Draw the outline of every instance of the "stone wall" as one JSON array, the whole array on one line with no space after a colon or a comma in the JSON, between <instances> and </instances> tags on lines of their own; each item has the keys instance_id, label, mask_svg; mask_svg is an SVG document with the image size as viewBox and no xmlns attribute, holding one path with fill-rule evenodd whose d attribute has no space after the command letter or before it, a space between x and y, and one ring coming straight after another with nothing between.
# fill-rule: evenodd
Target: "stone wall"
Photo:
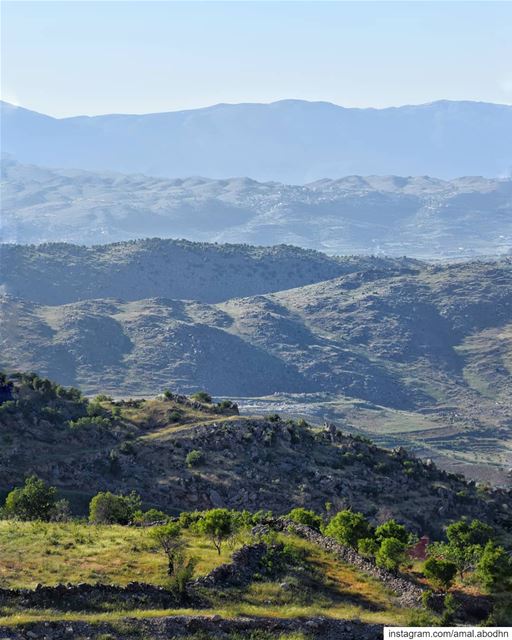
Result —
<instances>
[{"instance_id":1,"label":"stone wall","mask_svg":"<svg viewBox=\"0 0 512 640\"><path fill-rule=\"evenodd\" d=\"M94 610L96 603L100 604L109 601L125 604L134 607L138 606L171 607L178 605L175 597L165 588L145 583L132 582L124 586L96 583L92 584L84 583L73 585L60 584L53 586L45 586L39 585L34 589L8 589L0 588L0 605L15 605L27 608L39 608L64 603L67 609L90 609Z\"/></svg>"},{"instance_id":2,"label":"stone wall","mask_svg":"<svg viewBox=\"0 0 512 640\"><path fill-rule=\"evenodd\" d=\"M209 574L194 581L192 586L206 587L234 585L240 585L245 584L251 580L255 572L259 569L261 561L267 551L267 545L263 543L259 543L252 545L245 545L233 553L231 562L223 564L213 569Z\"/></svg>"},{"instance_id":3,"label":"stone wall","mask_svg":"<svg viewBox=\"0 0 512 640\"><path fill-rule=\"evenodd\" d=\"M403 606L420 607L424 587L412 581L407 577L401 574L396 574L376 566L375 562L360 555L352 548L341 544L313 529L307 526L295 523L287 518L271 518L264 523L273 530L285 532L289 531L311 542L345 562L370 575L383 583L390 589L398 595L397 600Z\"/></svg>"},{"instance_id":4,"label":"stone wall","mask_svg":"<svg viewBox=\"0 0 512 640\"><path fill-rule=\"evenodd\" d=\"M278 638L281 633L301 632L313 640L382 640L383 635L382 626L354 621L336 620L325 618L282 619L265 617L224 619L219 616L174 616L168 617L137 620L133 618L123 620L123 631L121 632L108 623L93 624L81 622L51 622L26 624L15 627L0 627L0 639L5 640L72 640L76 638L91 640L108 634L119 640L126 640L144 637L154 640L166 640L199 633L207 634L207 638L227 640L229 633L236 633L243 637L255 631L263 631L274 634Z\"/></svg>"}]
</instances>

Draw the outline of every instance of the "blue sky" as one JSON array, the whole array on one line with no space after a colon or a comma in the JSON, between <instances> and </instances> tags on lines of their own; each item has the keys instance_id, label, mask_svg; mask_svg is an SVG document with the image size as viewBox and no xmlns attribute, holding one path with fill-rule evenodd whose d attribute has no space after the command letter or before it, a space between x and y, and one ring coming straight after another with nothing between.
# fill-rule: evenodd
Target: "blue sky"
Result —
<instances>
[{"instance_id":1,"label":"blue sky","mask_svg":"<svg viewBox=\"0 0 512 640\"><path fill-rule=\"evenodd\" d=\"M2 99L51 115L60 116L84 114L157 112L200 107L221 102L267 102L287 98L329 101L346 106L385 106L421 103L439 99L467 99L512 104L512 2L292 2L192 2L93 2L28 2L14 0L2 2Z\"/></svg>"}]
</instances>

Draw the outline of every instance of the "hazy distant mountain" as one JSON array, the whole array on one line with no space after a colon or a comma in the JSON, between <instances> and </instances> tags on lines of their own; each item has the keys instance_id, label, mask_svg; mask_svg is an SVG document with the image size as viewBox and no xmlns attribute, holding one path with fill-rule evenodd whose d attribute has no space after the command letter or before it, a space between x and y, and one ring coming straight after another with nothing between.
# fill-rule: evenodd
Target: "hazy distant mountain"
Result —
<instances>
[{"instance_id":1,"label":"hazy distant mountain","mask_svg":"<svg viewBox=\"0 0 512 640\"><path fill-rule=\"evenodd\" d=\"M197 175L218 178L229 176L249 176L255 179L298 183L353 174L431 175L444 178L472 175L495 177L510 175L512 167L512 106L462 101L442 101L422 105L380 109L344 108L330 103L285 100L269 104L221 104L201 109L144 115L111 115L57 119L8 104L2 103L2 142L4 151L12 153L22 161L51 166L143 173L176 178Z\"/></svg>"},{"instance_id":2,"label":"hazy distant mountain","mask_svg":"<svg viewBox=\"0 0 512 640\"><path fill-rule=\"evenodd\" d=\"M324 179L304 186L286 185L274 182L261 183L247 178L216 180L204 178L170 179L66 169L50 169L21 164L5 155L2 160L2 221L0 236L4 241L26 243L61 241L90 244L126 240L150 236L187 238L191 240L260 244L286 243L340 254L377 253L423 257L465 256L506 253L512 246L512 179L460 178L449 181L425 177L408 178L351 176L335 180Z\"/></svg>"}]
</instances>

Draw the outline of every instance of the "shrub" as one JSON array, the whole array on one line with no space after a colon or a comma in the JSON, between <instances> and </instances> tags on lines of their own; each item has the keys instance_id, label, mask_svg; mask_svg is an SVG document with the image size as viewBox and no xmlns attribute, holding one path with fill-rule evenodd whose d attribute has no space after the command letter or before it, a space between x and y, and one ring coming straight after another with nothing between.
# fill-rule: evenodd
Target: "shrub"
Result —
<instances>
[{"instance_id":1,"label":"shrub","mask_svg":"<svg viewBox=\"0 0 512 640\"><path fill-rule=\"evenodd\" d=\"M136 511L140 510L141 499L137 494L133 492L127 496L123 495L117 495L110 492L100 492L91 499L89 509L89 521L94 524L118 524L125 525L130 523L133 519Z\"/></svg>"},{"instance_id":2,"label":"shrub","mask_svg":"<svg viewBox=\"0 0 512 640\"><path fill-rule=\"evenodd\" d=\"M337 513L329 522L325 529L325 534L334 538L343 544L356 548L360 539L370 537L371 530L368 522L362 513L354 512L350 510L344 510Z\"/></svg>"},{"instance_id":3,"label":"shrub","mask_svg":"<svg viewBox=\"0 0 512 640\"><path fill-rule=\"evenodd\" d=\"M441 623L443 626L447 626L452 622L457 610L457 605L454 597L452 593L447 593L444 597L443 604L444 610L441 619Z\"/></svg>"},{"instance_id":4,"label":"shrub","mask_svg":"<svg viewBox=\"0 0 512 640\"><path fill-rule=\"evenodd\" d=\"M363 538L358 541L357 549L359 554L365 557L370 557L375 556L379 548L379 544L375 539L370 537L371 538Z\"/></svg>"},{"instance_id":5,"label":"shrub","mask_svg":"<svg viewBox=\"0 0 512 640\"><path fill-rule=\"evenodd\" d=\"M209 394L205 391L198 391L191 396L193 399L199 402L208 404L212 403L212 398L210 394Z\"/></svg>"},{"instance_id":6,"label":"shrub","mask_svg":"<svg viewBox=\"0 0 512 640\"><path fill-rule=\"evenodd\" d=\"M65 499L61 499L56 501L54 506L51 512L50 519L54 522L67 522L71 520L71 513L69 501Z\"/></svg>"},{"instance_id":7,"label":"shrub","mask_svg":"<svg viewBox=\"0 0 512 640\"><path fill-rule=\"evenodd\" d=\"M405 526L397 523L394 519L391 519L386 522L378 526L375 531L375 538L380 543L387 538L395 538L405 544L408 544L410 540L410 535Z\"/></svg>"},{"instance_id":8,"label":"shrub","mask_svg":"<svg viewBox=\"0 0 512 640\"><path fill-rule=\"evenodd\" d=\"M96 396L93 401L94 403L109 402L113 402L113 398L110 396L104 394L100 394Z\"/></svg>"},{"instance_id":9,"label":"shrub","mask_svg":"<svg viewBox=\"0 0 512 640\"><path fill-rule=\"evenodd\" d=\"M23 487L18 487L14 489L7 495L3 512L7 517L18 518L22 520L49 520L55 507L57 490L35 476L27 478Z\"/></svg>"},{"instance_id":10,"label":"shrub","mask_svg":"<svg viewBox=\"0 0 512 640\"><path fill-rule=\"evenodd\" d=\"M181 535L181 528L179 524L175 522L170 522L165 525L154 528L151 532L151 537L163 550L167 556L168 564L168 573L171 577L174 573L175 567L175 562L179 553L183 551L185 545Z\"/></svg>"},{"instance_id":11,"label":"shrub","mask_svg":"<svg viewBox=\"0 0 512 640\"><path fill-rule=\"evenodd\" d=\"M491 591L506 588L507 583L512 577L512 562L503 547L498 546L489 540L485 546L476 566L475 574L483 587Z\"/></svg>"},{"instance_id":12,"label":"shrub","mask_svg":"<svg viewBox=\"0 0 512 640\"><path fill-rule=\"evenodd\" d=\"M149 524L152 523L165 521L169 519L169 516L164 512L154 508L152 508L144 512L140 511L136 512L133 517L133 522Z\"/></svg>"},{"instance_id":13,"label":"shrub","mask_svg":"<svg viewBox=\"0 0 512 640\"><path fill-rule=\"evenodd\" d=\"M89 416L85 417L81 417L76 420L70 420L68 423L71 429L98 428L108 429L111 425L111 421L105 417L96 416Z\"/></svg>"},{"instance_id":14,"label":"shrub","mask_svg":"<svg viewBox=\"0 0 512 640\"><path fill-rule=\"evenodd\" d=\"M385 538L382 542L375 556L377 565L392 571L397 570L402 562L404 561L406 545L396 538Z\"/></svg>"},{"instance_id":15,"label":"shrub","mask_svg":"<svg viewBox=\"0 0 512 640\"><path fill-rule=\"evenodd\" d=\"M170 590L181 596L185 593L187 584L192 578L196 564L196 560L192 558L187 559L185 553L185 544L181 535L181 528L178 522L170 522L165 525L157 527L151 531L151 536L154 540L163 550L167 556L168 566L168 574L170 578Z\"/></svg>"},{"instance_id":16,"label":"shrub","mask_svg":"<svg viewBox=\"0 0 512 640\"><path fill-rule=\"evenodd\" d=\"M447 590L452 584L456 574L457 568L453 562L441 558L431 557L425 561L423 568L423 573L434 585L445 590Z\"/></svg>"},{"instance_id":17,"label":"shrub","mask_svg":"<svg viewBox=\"0 0 512 640\"><path fill-rule=\"evenodd\" d=\"M323 523L322 518L313 511L300 507L291 510L287 516L289 519L298 524L302 524L310 527L318 531L319 531Z\"/></svg>"},{"instance_id":18,"label":"shrub","mask_svg":"<svg viewBox=\"0 0 512 640\"><path fill-rule=\"evenodd\" d=\"M193 467L198 466L204 462L204 454L199 450L191 450L187 455L185 459L186 465L189 467Z\"/></svg>"}]
</instances>

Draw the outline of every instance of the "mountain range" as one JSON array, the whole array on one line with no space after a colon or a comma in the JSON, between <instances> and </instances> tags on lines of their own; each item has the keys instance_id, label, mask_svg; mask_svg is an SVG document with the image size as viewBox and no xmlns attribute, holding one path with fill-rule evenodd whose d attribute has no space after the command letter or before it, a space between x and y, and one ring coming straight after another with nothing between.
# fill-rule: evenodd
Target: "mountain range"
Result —
<instances>
[{"instance_id":1,"label":"mountain range","mask_svg":"<svg viewBox=\"0 0 512 640\"><path fill-rule=\"evenodd\" d=\"M2 148L23 162L58 167L143 174L172 178L202 175L209 178L248 176L256 180L302 184L325 178L336 178L346 175L428 175L446 179L464 176L506 177L511 173L512 106L466 101L440 101L427 104L379 109L346 108L329 103L285 100L269 104L220 104L206 108L155 114L82 116L58 119L2 102Z\"/></svg>"},{"instance_id":2,"label":"mountain range","mask_svg":"<svg viewBox=\"0 0 512 640\"><path fill-rule=\"evenodd\" d=\"M350 176L334 180L324 179L301 186L239 178L217 180L206 178L170 179L66 169L52 169L20 163L6 154L2 158L2 221L0 236L4 242L35 243L58 241L92 244L129 240L144 237L183 237L194 241L247 243L265 245L284 243L340 254L408 255L423 258L456 258L507 253L512 246L512 180L469 177L447 180L426 177Z\"/></svg>"}]
</instances>

